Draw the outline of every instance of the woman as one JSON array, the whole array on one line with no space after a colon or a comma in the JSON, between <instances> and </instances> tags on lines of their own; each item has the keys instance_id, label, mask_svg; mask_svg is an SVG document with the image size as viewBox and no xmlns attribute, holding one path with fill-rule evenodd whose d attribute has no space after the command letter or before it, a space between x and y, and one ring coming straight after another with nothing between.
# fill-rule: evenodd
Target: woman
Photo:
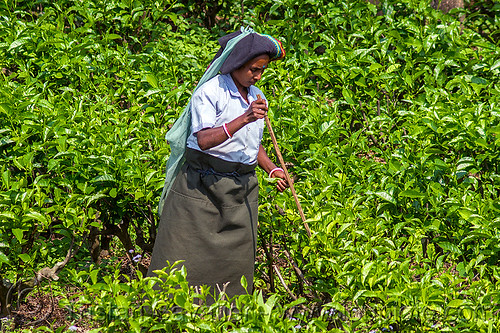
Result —
<instances>
[{"instance_id":1,"label":"woman","mask_svg":"<svg viewBox=\"0 0 500 333\"><path fill-rule=\"evenodd\" d=\"M220 67L220 73L203 84L195 92L190 101L191 123L184 156L186 160L171 186L163 206L159 226L148 275L152 275L154 270L164 268L167 260L171 263L181 259L187 270L187 279L192 286L209 285L214 293L223 289L231 297L245 292L240 283L243 274L248 282L248 291L252 291L256 245L258 210L258 185L255 169L257 164L268 173L269 177L278 178L277 189L281 192L288 187L283 170L275 165L269 158L261 144L264 126L264 117L268 109L264 94L253 85L259 80L270 61L284 58L284 52L280 43L270 36L242 30L223 37L219 41L221 48L212 62L223 55L227 57ZM231 50L225 48L232 39Z\"/></svg>"}]
</instances>

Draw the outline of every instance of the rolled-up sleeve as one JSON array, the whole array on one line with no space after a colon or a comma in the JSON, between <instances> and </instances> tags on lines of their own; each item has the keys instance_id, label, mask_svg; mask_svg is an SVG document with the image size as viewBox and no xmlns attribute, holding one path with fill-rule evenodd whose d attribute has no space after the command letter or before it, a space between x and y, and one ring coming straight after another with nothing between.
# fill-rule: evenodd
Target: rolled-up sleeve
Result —
<instances>
[{"instance_id":1,"label":"rolled-up sleeve","mask_svg":"<svg viewBox=\"0 0 500 333\"><path fill-rule=\"evenodd\" d=\"M203 89L199 89L192 97L191 102L191 114L192 118L191 125L191 133L196 133L201 130L205 128L211 128L215 126L216 122L216 117L217 115L215 101L209 92Z\"/></svg>"}]
</instances>

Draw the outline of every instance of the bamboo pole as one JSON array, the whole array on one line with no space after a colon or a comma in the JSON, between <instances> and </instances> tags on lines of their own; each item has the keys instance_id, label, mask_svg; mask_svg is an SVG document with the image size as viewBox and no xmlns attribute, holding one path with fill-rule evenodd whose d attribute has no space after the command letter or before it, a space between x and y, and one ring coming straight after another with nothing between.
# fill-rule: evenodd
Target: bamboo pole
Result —
<instances>
[{"instance_id":1,"label":"bamboo pole","mask_svg":"<svg viewBox=\"0 0 500 333\"><path fill-rule=\"evenodd\" d=\"M311 236L311 232L309 227L306 221L306 217L305 216L297 195L292 181L279 148L276 137L272 128L269 118L266 113L265 120L266 124L272 140L273 145L277 155L282 168L284 171L286 179L289 185L297 207L305 228L307 233L310 238ZM257 98L259 99L262 97L258 93Z\"/></svg>"}]
</instances>

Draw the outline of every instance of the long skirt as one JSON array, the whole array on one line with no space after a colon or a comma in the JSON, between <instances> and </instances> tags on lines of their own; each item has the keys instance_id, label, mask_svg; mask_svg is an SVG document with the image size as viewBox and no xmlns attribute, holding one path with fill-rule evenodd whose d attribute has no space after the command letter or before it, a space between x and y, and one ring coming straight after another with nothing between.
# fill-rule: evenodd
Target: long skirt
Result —
<instances>
[{"instance_id":1,"label":"long skirt","mask_svg":"<svg viewBox=\"0 0 500 333\"><path fill-rule=\"evenodd\" d=\"M183 264L186 268L188 282L194 286L208 285L214 295L227 283L225 290L229 298L246 292L241 285L241 277L245 276L248 283L248 292L252 292L256 246L258 210L258 182L255 173L255 166L225 161L207 154L191 149L186 150L186 162L177 176L167 197L163 208L148 274L152 277L153 271L165 267L168 260L171 264L178 260L184 260Z\"/></svg>"}]
</instances>

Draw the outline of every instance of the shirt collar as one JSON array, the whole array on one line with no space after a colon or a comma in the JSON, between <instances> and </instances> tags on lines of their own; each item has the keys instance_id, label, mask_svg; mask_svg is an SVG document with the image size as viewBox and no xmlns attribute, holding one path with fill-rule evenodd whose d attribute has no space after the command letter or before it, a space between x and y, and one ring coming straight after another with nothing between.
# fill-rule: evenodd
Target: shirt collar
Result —
<instances>
[{"instance_id":1,"label":"shirt collar","mask_svg":"<svg viewBox=\"0 0 500 333\"><path fill-rule=\"evenodd\" d=\"M233 79L230 74L230 73L222 75L221 75L225 82L229 90L230 94L234 97L243 99L238 90L238 89L235 84ZM248 97L249 103L250 103L257 98L256 97L254 93L254 87L253 85L248 88Z\"/></svg>"},{"instance_id":2,"label":"shirt collar","mask_svg":"<svg viewBox=\"0 0 500 333\"><path fill-rule=\"evenodd\" d=\"M224 80L229 90L230 94L234 97L241 97L241 96L230 74L229 73L227 74L222 75L222 77Z\"/></svg>"}]
</instances>

